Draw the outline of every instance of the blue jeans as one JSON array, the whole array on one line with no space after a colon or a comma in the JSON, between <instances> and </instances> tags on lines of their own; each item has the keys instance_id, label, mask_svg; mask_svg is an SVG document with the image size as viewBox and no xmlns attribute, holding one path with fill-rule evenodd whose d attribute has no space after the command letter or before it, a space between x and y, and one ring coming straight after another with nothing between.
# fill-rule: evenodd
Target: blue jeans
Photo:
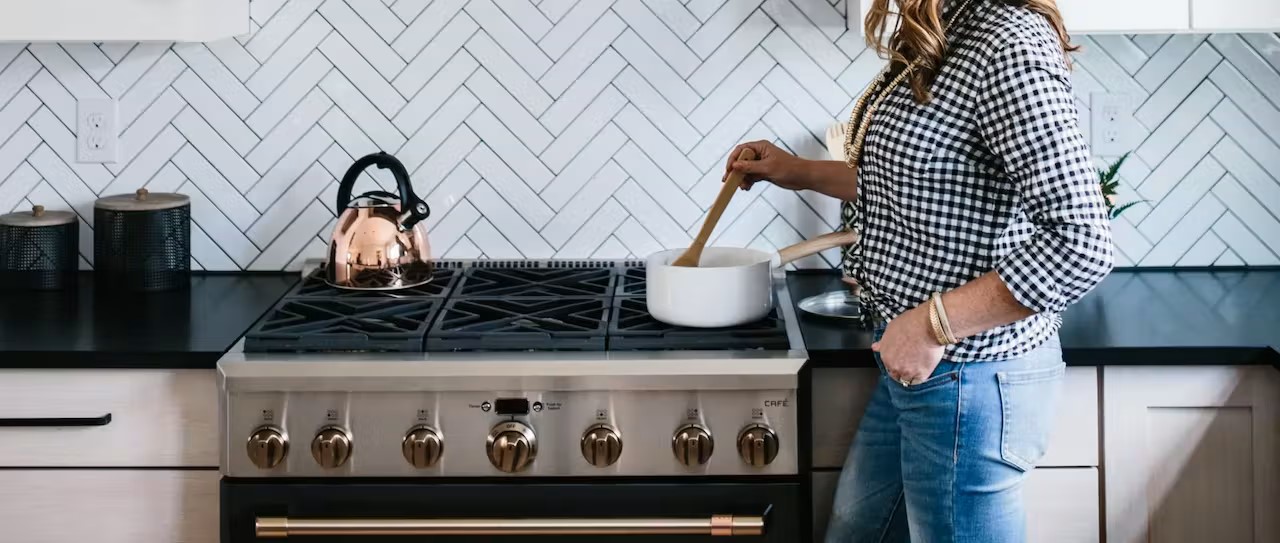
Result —
<instances>
[{"instance_id":1,"label":"blue jeans","mask_svg":"<svg viewBox=\"0 0 1280 543\"><path fill-rule=\"evenodd\" d=\"M1016 543L1025 541L1025 520L1021 489L1025 476L1043 456L1065 368L1058 338L1054 337L1027 355L1013 360L964 363L942 361L929 379L906 388L887 376L877 354L881 377L861 422L841 474L826 538L826 543Z\"/></svg>"}]
</instances>

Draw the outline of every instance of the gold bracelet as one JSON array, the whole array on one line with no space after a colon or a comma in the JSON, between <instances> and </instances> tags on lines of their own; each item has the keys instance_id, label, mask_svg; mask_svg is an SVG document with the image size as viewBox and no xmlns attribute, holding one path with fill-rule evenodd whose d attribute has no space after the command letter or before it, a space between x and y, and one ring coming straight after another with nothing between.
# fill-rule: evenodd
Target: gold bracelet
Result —
<instances>
[{"instance_id":1,"label":"gold bracelet","mask_svg":"<svg viewBox=\"0 0 1280 543\"><path fill-rule=\"evenodd\" d=\"M929 315L931 327L936 341L941 345L948 345L945 335L942 329L940 318L935 304L931 302L928 304L929 310Z\"/></svg>"},{"instance_id":2,"label":"gold bracelet","mask_svg":"<svg viewBox=\"0 0 1280 543\"><path fill-rule=\"evenodd\" d=\"M950 345L959 343L951 328L940 293L935 293L931 298L932 304L936 312L942 334L946 342L945 344Z\"/></svg>"}]
</instances>

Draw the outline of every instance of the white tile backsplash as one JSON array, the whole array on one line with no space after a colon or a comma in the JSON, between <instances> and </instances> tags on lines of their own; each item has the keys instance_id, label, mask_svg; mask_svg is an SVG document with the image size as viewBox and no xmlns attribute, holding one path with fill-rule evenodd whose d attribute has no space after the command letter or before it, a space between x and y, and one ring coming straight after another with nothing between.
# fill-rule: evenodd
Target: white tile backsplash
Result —
<instances>
[{"instance_id":1,"label":"white tile backsplash","mask_svg":"<svg viewBox=\"0 0 1280 543\"><path fill-rule=\"evenodd\" d=\"M91 239L92 201L101 194L130 192L139 187L188 193L193 200L193 259L199 269L285 269L324 252L338 181L355 157L383 149L403 160L434 214L428 219L435 254L454 257L619 258L686 244L697 231L717 191L727 151L744 139L772 139L804 157L824 158L826 126L843 117L882 63L845 24L842 3L814 0L255 0L251 7L253 34L212 43L0 44L0 213L37 202L77 210L85 220L84 250ZM1125 138L1137 151L1122 170L1122 201L1149 198L1115 222L1116 239L1125 265L1280 265L1280 35L1272 34L1080 35L1074 82L1086 132L1092 92L1126 93L1136 104ZM837 223L838 203L814 194L794 194L762 186L735 196L715 233L717 243L769 248L828 231ZM104 165L75 162L76 99L106 96L120 100L120 162ZM395 188L385 171L362 176L358 189ZM828 267L836 257L831 252L801 264Z\"/></svg>"}]
</instances>

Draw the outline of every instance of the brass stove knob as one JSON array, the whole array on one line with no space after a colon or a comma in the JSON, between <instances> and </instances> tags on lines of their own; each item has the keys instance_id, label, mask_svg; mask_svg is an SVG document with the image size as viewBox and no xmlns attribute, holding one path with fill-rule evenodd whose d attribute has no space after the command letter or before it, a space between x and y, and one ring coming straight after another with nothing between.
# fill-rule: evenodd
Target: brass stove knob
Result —
<instances>
[{"instance_id":1,"label":"brass stove knob","mask_svg":"<svg viewBox=\"0 0 1280 543\"><path fill-rule=\"evenodd\" d=\"M764 467L771 463L777 456L779 447L779 441L776 434L769 426L757 423L749 425L740 432L737 442L737 447L739 455L746 464L755 467Z\"/></svg>"},{"instance_id":2,"label":"brass stove knob","mask_svg":"<svg viewBox=\"0 0 1280 543\"><path fill-rule=\"evenodd\" d=\"M416 468L421 469L432 467L439 461L443 453L443 440L439 432L428 426L422 425L414 428L405 436L402 442L402 453L407 462Z\"/></svg>"},{"instance_id":3,"label":"brass stove knob","mask_svg":"<svg viewBox=\"0 0 1280 543\"><path fill-rule=\"evenodd\" d=\"M492 465L503 472L512 473L523 471L534 461L537 453L537 441L533 429L521 422L511 421L494 426L486 441L486 452Z\"/></svg>"},{"instance_id":4,"label":"brass stove knob","mask_svg":"<svg viewBox=\"0 0 1280 543\"><path fill-rule=\"evenodd\" d=\"M673 452L678 461L687 466L693 467L705 464L709 461L714 449L714 439L707 428L699 424L688 424L679 428L673 436L672 443Z\"/></svg>"},{"instance_id":5,"label":"brass stove knob","mask_svg":"<svg viewBox=\"0 0 1280 543\"><path fill-rule=\"evenodd\" d=\"M587 430L584 434L581 441L581 451L587 462L596 467L607 467L617 462L623 450L623 442L619 433L614 427L606 424L596 424Z\"/></svg>"},{"instance_id":6,"label":"brass stove knob","mask_svg":"<svg viewBox=\"0 0 1280 543\"><path fill-rule=\"evenodd\" d=\"M252 463L260 469L271 469L280 464L287 455L288 447L288 441L281 430L268 426L258 427L251 435L246 442L246 451Z\"/></svg>"},{"instance_id":7,"label":"brass stove knob","mask_svg":"<svg viewBox=\"0 0 1280 543\"><path fill-rule=\"evenodd\" d=\"M311 444L311 451L314 459L322 468L333 469L340 467L346 463L352 453L352 442L348 434L339 427L328 427L323 429L316 435Z\"/></svg>"}]
</instances>

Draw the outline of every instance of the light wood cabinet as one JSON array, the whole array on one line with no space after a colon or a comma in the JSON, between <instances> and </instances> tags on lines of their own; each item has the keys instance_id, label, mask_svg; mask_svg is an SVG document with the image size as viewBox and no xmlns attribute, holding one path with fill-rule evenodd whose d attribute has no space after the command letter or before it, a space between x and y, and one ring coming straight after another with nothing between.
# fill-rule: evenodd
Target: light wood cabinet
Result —
<instances>
[{"instance_id":1,"label":"light wood cabinet","mask_svg":"<svg viewBox=\"0 0 1280 543\"><path fill-rule=\"evenodd\" d=\"M818 368L812 370L811 385L812 409L812 465L817 468L838 468L842 466L848 449L879 375L875 368ZM1043 467L1089 467L1099 465L1099 421L1097 367L1068 367L1046 455L1037 464Z\"/></svg>"},{"instance_id":2,"label":"light wood cabinet","mask_svg":"<svg viewBox=\"0 0 1280 543\"><path fill-rule=\"evenodd\" d=\"M1191 0L1192 28L1198 31L1215 32L1273 31L1280 29L1280 1L1274 0Z\"/></svg>"},{"instance_id":3,"label":"light wood cabinet","mask_svg":"<svg viewBox=\"0 0 1280 543\"><path fill-rule=\"evenodd\" d=\"M1280 541L1280 446L1280 373L1268 366L1237 367L1199 366L1195 367L1106 367L1103 376L1106 520L1107 540L1111 543L1187 543L1209 541L1217 543L1256 543Z\"/></svg>"},{"instance_id":4,"label":"light wood cabinet","mask_svg":"<svg viewBox=\"0 0 1280 543\"><path fill-rule=\"evenodd\" d=\"M214 370L205 370L0 370L0 418L92 418L111 414L110 423L99 426L0 427L0 468L23 467L218 467L217 393Z\"/></svg>"},{"instance_id":5,"label":"light wood cabinet","mask_svg":"<svg viewBox=\"0 0 1280 543\"><path fill-rule=\"evenodd\" d=\"M0 470L0 540L27 543L58 543L79 542L110 543L216 543L219 539L219 475L218 471L98 470Z\"/></svg>"},{"instance_id":6,"label":"light wood cabinet","mask_svg":"<svg viewBox=\"0 0 1280 543\"><path fill-rule=\"evenodd\" d=\"M1040 468L1030 472L1023 488L1028 528L1028 543L1097 543L1100 539L1100 513L1099 474L1097 468ZM821 542L825 532L839 475L838 471L815 472L812 477L813 523L814 542Z\"/></svg>"}]
</instances>

